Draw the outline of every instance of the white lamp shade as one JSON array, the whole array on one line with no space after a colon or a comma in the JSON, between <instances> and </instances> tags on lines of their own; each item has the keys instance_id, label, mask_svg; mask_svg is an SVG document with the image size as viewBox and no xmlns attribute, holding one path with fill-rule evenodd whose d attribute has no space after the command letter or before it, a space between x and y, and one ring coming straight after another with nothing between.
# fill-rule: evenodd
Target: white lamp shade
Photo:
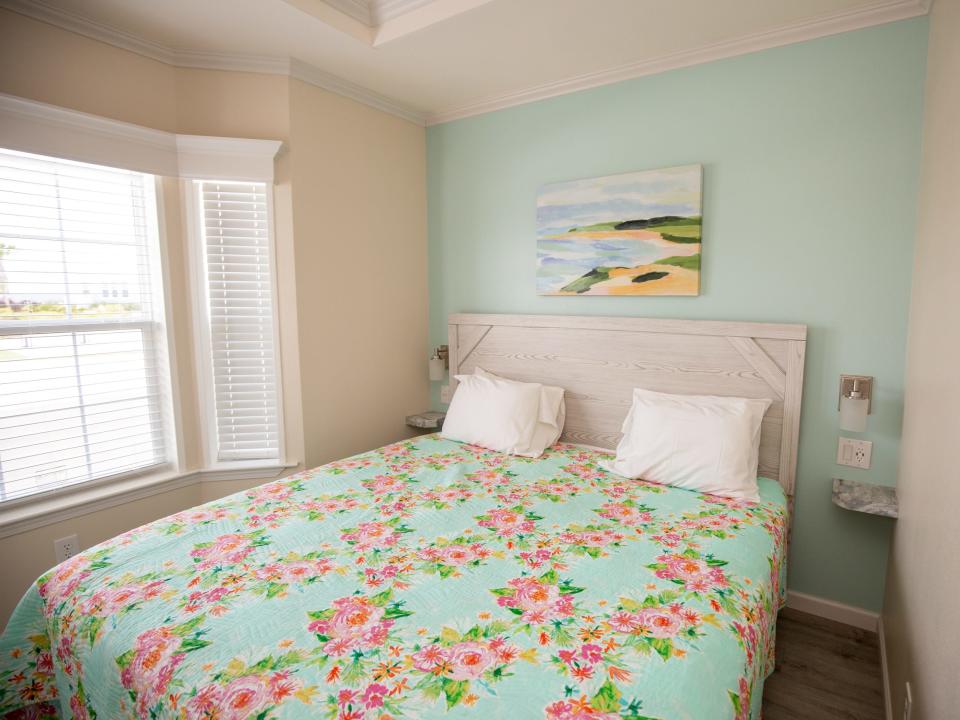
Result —
<instances>
[{"instance_id":1,"label":"white lamp shade","mask_svg":"<svg viewBox=\"0 0 960 720\"><path fill-rule=\"evenodd\" d=\"M867 427L867 421L869 400L865 398L858 398L842 397L840 404L840 426L842 430L853 432L864 432Z\"/></svg>"},{"instance_id":2,"label":"white lamp shade","mask_svg":"<svg viewBox=\"0 0 960 720\"><path fill-rule=\"evenodd\" d=\"M444 379L445 367L445 362L443 358L436 357L429 359L428 364L430 381L441 381Z\"/></svg>"}]
</instances>

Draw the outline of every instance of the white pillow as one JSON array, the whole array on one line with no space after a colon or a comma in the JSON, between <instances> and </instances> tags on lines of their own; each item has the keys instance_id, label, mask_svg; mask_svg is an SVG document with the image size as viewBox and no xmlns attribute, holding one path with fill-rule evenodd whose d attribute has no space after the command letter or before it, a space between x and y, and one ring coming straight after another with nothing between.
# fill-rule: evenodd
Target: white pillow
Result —
<instances>
[{"instance_id":1,"label":"white pillow","mask_svg":"<svg viewBox=\"0 0 960 720\"><path fill-rule=\"evenodd\" d=\"M499 378L476 375L456 375L458 385L448 409L441 432L442 437L453 440L477 445L501 452L515 454L528 453L539 416L541 387L538 383L517 383Z\"/></svg>"},{"instance_id":2,"label":"white pillow","mask_svg":"<svg viewBox=\"0 0 960 720\"><path fill-rule=\"evenodd\" d=\"M663 394L637 388L633 393L633 404L622 427L623 434L614 461L600 464L606 469L619 475L731 498L759 500L757 476L761 421L772 400L728 397Z\"/></svg>"},{"instance_id":3,"label":"white pillow","mask_svg":"<svg viewBox=\"0 0 960 720\"><path fill-rule=\"evenodd\" d=\"M515 454L531 457L539 457L546 449L556 443L562 433L565 420L565 410L564 389L557 386L541 385L538 419L530 444L526 452L519 452ZM477 366L473 374L497 379L506 383L514 383L520 385L530 384L503 378Z\"/></svg>"}]
</instances>

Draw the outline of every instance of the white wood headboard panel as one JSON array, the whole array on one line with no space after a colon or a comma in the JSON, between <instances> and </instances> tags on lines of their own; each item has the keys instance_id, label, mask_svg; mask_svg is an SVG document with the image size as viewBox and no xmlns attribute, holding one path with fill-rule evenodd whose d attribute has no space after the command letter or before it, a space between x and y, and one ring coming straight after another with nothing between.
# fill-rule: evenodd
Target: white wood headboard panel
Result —
<instances>
[{"instance_id":1,"label":"white wood headboard panel","mask_svg":"<svg viewBox=\"0 0 960 720\"><path fill-rule=\"evenodd\" d=\"M575 316L453 314L447 323L452 390L456 374L470 373L478 366L509 378L558 385L566 390L567 417L562 440L612 448L619 442L621 425L630 406L634 387L673 393L770 398L773 402L763 421L758 474L777 479L791 497L795 483L806 335L805 325Z\"/></svg>"}]
</instances>

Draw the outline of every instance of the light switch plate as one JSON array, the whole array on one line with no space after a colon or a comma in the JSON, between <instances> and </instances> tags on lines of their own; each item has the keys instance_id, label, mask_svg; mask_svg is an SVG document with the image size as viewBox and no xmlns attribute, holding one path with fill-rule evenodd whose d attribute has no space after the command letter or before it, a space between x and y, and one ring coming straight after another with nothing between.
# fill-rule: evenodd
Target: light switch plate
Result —
<instances>
[{"instance_id":1,"label":"light switch plate","mask_svg":"<svg viewBox=\"0 0 960 720\"><path fill-rule=\"evenodd\" d=\"M839 437L837 456L836 464L862 469L869 469L871 465L872 445L871 441Z\"/></svg>"},{"instance_id":2,"label":"light switch plate","mask_svg":"<svg viewBox=\"0 0 960 720\"><path fill-rule=\"evenodd\" d=\"M449 384L443 384L440 389L440 399L442 403L449 404L452 398L452 395Z\"/></svg>"}]
</instances>

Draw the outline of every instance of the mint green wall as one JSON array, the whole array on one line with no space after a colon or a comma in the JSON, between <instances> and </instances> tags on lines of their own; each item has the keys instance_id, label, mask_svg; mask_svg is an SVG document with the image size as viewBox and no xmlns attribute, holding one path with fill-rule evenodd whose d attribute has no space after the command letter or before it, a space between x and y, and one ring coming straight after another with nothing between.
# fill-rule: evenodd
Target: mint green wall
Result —
<instances>
[{"instance_id":1,"label":"mint green wall","mask_svg":"<svg viewBox=\"0 0 960 720\"><path fill-rule=\"evenodd\" d=\"M795 518L790 565L790 588L875 610L880 608L892 521L842 510L830 504L831 477L839 476L895 485L902 406L904 358L918 177L927 23L923 17L607 86L428 128L431 342L445 342L445 316L452 311L617 315L806 323L809 329ZM704 231L702 293L698 298L538 297L535 293L535 203L537 187L544 183L692 163L704 164ZM843 372L875 375L877 396L866 439L874 441L872 470L863 471L836 466L838 376Z\"/></svg>"}]
</instances>

